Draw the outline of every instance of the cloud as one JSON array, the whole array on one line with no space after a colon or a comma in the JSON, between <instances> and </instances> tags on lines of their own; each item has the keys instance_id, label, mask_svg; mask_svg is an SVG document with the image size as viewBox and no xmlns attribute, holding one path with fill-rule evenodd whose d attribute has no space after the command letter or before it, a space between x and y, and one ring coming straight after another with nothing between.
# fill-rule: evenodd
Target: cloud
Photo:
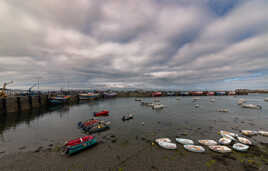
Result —
<instances>
[{"instance_id":1,"label":"cloud","mask_svg":"<svg viewBox=\"0 0 268 171\"><path fill-rule=\"evenodd\" d=\"M265 46L268 42L268 24L267 11L268 3L264 0L249 1L235 0L236 1L188 0L171 1L147 0L140 2L129 0L108 1L86 0L73 1L69 0L56 0L38 1L30 0L23 2L18 0L0 1L0 15L1 25L0 38L1 42L0 51L0 74L1 78L0 83L10 80L14 80L15 84L9 86L16 88L25 88L40 79L42 89L51 88L62 88L68 85L73 88L96 88L100 87L109 88L113 87L120 88L195 88L207 86L206 88L222 88L222 81L229 88L239 88L246 80L236 80L236 84L228 85L224 80L246 76L249 74L261 72L268 67L267 49ZM250 79L246 81L249 88L265 87L264 80L268 75L266 74L258 77L258 86Z\"/></svg>"}]
</instances>

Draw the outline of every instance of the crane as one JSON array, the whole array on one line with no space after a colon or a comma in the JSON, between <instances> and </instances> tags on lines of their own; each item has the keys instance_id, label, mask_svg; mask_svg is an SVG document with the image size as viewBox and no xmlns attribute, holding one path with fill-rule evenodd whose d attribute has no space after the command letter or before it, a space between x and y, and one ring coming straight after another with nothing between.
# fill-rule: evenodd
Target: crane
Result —
<instances>
[{"instance_id":1,"label":"crane","mask_svg":"<svg viewBox=\"0 0 268 171\"><path fill-rule=\"evenodd\" d=\"M36 82L35 84L32 85L28 90L29 97L31 94L32 96L32 90L31 92L32 88L33 88L37 86Z\"/></svg>"},{"instance_id":2,"label":"crane","mask_svg":"<svg viewBox=\"0 0 268 171\"><path fill-rule=\"evenodd\" d=\"M6 82L4 83L1 91L0 92L0 97L7 97L7 96L6 92L5 94L6 86L13 83L13 81L9 81L11 82Z\"/></svg>"}]
</instances>

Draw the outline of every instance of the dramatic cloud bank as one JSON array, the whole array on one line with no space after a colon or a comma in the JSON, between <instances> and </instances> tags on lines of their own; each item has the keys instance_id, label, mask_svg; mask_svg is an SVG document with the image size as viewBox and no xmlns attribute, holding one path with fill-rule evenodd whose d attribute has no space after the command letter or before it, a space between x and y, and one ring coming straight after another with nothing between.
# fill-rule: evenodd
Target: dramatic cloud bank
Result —
<instances>
[{"instance_id":1,"label":"dramatic cloud bank","mask_svg":"<svg viewBox=\"0 0 268 171\"><path fill-rule=\"evenodd\" d=\"M268 82L268 0L145 0L141 1L127 0L49 0L43 1L29 0L25 1L17 0L1 0L0 5L0 19L1 23L0 38L0 84L5 81L14 80L13 88L27 88L39 79L42 88L64 88L68 87L75 88L151 88L180 89L223 89L246 88L267 88Z\"/></svg>"}]
</instances>

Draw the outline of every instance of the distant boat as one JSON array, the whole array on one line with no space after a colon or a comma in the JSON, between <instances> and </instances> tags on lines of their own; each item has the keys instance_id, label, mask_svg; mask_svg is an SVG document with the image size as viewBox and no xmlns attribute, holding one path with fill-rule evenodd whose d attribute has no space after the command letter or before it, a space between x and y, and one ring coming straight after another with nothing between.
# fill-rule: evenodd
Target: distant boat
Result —
<instances>
[{"instance_id":1,"label":"distant boat","mask_svg":"<svg viewBox=\"0 0 268 171\"><path fill-rule=\"evenodd\" d=\"M50 104L53 105L58 105L66 103L70 100L71 96L53 96L55 97L51 97L48 99Z\"/></svg>"},{"instance_id":2,"label":"distant boat","mask_svg":"<svg viewBox=\"0 0 268 171\"><path fill-rule=\"evenodd\" d=\"M153 97L157 97L162 96L162 92L153 92L152 95Z\"/></svg>"},{"instance_id":3,"label":"distant boat","mask_svg":"<svg viewBox=\"0 0 268 171\"><path fill-rule=\"evenodd\" d=\"M177 94L174 92L167 92L167 96L175 96Z\"/></svg>"},{"instance_id":4,"label":"distant boat","mask_svg":"<svg viewBox=\"0 0 268 171\"><path fill-rule=\"evenodd\" d=\"M208 92L207 95L210 96L214 96L215 94L215 92Z\"/></svg>"},{"instance_id":5,"label":"distant boat","mask_svg":"<svg viewBox=\"0 0 268 171\"><path fill-rule=\"evenodd\" d=\"M189 96L189 92L185 91L181 92L180 91L180 95L185 96Z\"/></svg>"},{"instance_id":6,"label":"distant boat","mask_svg":"<svg viewBox=\"0 0 268 171\"><path fill-rule=\"evenodd\" d=\"M215 95L220 96L226 95L226 92L222 91L217 91L219 92L215 92Z\"/></svg>"},{"instance_id":7,"label":"distant boat","mask_svg":"<svg viewBox=\"0 0 268 171\"><path fill-rule=\"evenodd\" d=\"M203 91L195 91L190 93L192 94L190 95L195 96L200 96L204 94Z\"/></svg>"},{"instance_id":8,"label":"distant boat","mask_svg":"<svg viewBox=\"0 0 268 171\"><path fill-rule=\"evenodd\" d=\"M104 97L108 98L112 97L116 97L118 94L114 92L105 92L103 93Z\"/></svg>"},{"instance_id":9,"label":"distant boat","mask_svg":"<svg viewBox=\"0 0 268 171\"><path fill-rule=\"evenodd\" d=\"M229 96L234 95L236 95L236 92L235 91L232 91L228 92L228 94Z\"/></svg>"},{"instance_id":10,"label":"distant boat","mask_svg":"<svg viewBox=\"0 0 268 171\"><path fill-rule=\"evenodd\" d=\"M83 94L79 94L79 99L82 100L86 100L95 99L101 95L97 93L85 93Z\"/></svg>"}]
</instances>

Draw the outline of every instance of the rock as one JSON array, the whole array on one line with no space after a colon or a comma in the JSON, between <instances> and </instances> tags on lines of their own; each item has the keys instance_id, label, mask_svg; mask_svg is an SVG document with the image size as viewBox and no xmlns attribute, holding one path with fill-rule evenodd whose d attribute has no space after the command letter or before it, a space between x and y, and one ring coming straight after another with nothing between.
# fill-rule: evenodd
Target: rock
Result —
<instances>
[{"instance_id":1,"label":"rock","mask_svg":"<svg viewBox=\"0 0 268 171\"><path fill-rule=\"evenodd\" d=\"M0 153L1 154L7 152L5 150L1 150Z\"/></svg>"}]
</instances>

